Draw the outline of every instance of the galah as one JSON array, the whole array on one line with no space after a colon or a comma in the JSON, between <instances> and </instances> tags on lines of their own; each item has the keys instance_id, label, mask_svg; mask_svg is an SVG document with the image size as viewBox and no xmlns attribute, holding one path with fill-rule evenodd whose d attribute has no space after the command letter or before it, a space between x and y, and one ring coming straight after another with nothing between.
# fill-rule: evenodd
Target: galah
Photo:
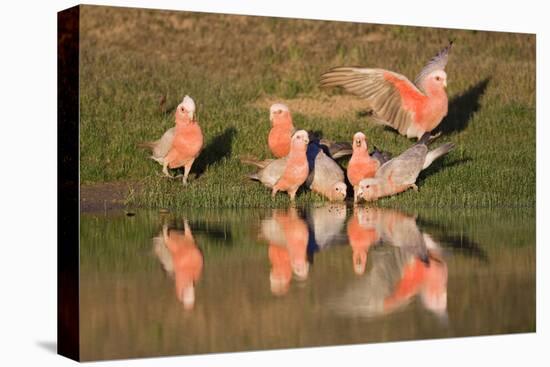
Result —
<instances>
[{"instance_id":1,"label":"galah","mask_svg":"<svg viewBox=\"0 0 550 367\"><path fill-rule=\"evenodd\" d=\"M308 133L304 130L298 130L292 137L290 152L288 154L284 170L281 176L272 188L272 198L280 191L288 192L291 202L294 202L296 193L299 188L306 180L309 174L309 167L306 153L309 140Z\"/></svg>"},{"instance_id":2,"label":"galah","mask_svg":"<svg viewBox=\"0 0 550 367\"><path fill-rule=\"evenodd\" d=\"M353 136L353 153L347 167L347 176L348 180L354 189L354 204L358 200L357 195L359 182L363 179L374 177L378 169L381 165L380 161L370 156L369 153L365 134L358 132Z\"/></svg>"},{"instance_id":3,"label":"galah","mask_svg":"<svg viewBox=\"0 0 550 367\"><path fill-rule=\"evenodd\" d=\"M402 135L412 138L420 139L426 132L430 132L436 128L447 114L448 110L448 98L446 93L447 79L445 68L452 43L451 41L448 46L439 52L420 72L413 83L401 74L378 68L344 67L336 67L323 74L320 81L321 87L341 87L347 92L364 99L372 112L375 122L392 127Z\"/></svg>"},{"instance_id":4,"label":"galah","mask_svg":"<svg viewBox=\"0 0 550 367\"><path fill-rule=\"evenodd\" d=\"M309 168L309 173L305 183L307 187L332 201L344 201L347 194L347 187L345 183L344 171L333 159L326 155L319 145L315 142L310 142L307 148L306 154ZM257 172L248 176L250 178L262 182L267 188L273 188L283 173L286 166L287 157L278 159L269 159L261 161L251 158L242 159L242 163L253 164L261 169Z\"/></svg>"},{"instance_id":5,"label":"galah","mask_svg":"<svg viewBox=\"0 0 550 367\"><path fill-rule=\"evenodd\" d=\"M282 158L289 154L292 135L296 132L296 128L294 127L291 114L288 107L281 103L275 103L270 108L270 114L271 128L268 135L268 145L271 152L276 158ZM351 148L348 143L334 142L324 138L322 139L318 139L319 143L326 154L335 159L350 155L351 153Z\"/></svg>"},{"instance_id":6,"label":"galah","mask_svg":"<svg viewBox=\"0 0 550 367\"><path fill-rule=\"evenodd\" d=\"M175 282L176 295L178 299L183 305L185 309L193 309L195 302L195 287L201 275L203 267L203 256L194 239L188 222L184 220L184 231L173 229L169 230L167 225L164 225L161 234L153 239L154 251L168 273L174 276Z\"/></svg>"},{"instance_id":7,"label":"galah","mask_svg":"<svg viewBox=\"0 0 550 367\"><path fill-rule=\"evenodd\" d=\"M410 188L418 189L415 183L420 172L428 167L436 159L446 154L455 147L453 143L446 143L433 150L429 151L428 146L431 137L428 133L415 144L400 155L383 164L377 171L373 178L367 178L360 181L357 196L359 199L363 199L367 201L373 201L385 196L389 196L403 192Z\"/></svg>"},{"instance_id":8,"label":"galah","mask_svg":"<svg viewBox=\"0 0 550 367\"><path fill-rule=\"evenodd\" d=\"M183 183L185 186L192 165L194 161L198 156L203 146L204 138L200 127L194 116L195 110L195 103L191 97L185 96L182 102L178 105L175 115L175 127L171 128L164 133L160 139L150 142L141 143L140 146L148 148L152 150L152 154L151 158L163 166L163 173L170 178L174 178L168 173L168 168L172 168L184 167Z\"/></svg>"}]
</instances>

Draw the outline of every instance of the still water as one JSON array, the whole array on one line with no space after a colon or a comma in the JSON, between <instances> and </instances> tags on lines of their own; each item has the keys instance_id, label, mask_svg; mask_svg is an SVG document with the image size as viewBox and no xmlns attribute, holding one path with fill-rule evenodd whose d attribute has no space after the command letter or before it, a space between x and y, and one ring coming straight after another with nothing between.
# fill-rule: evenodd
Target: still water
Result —
<instances>
[{"instance_id":1,"label":"still water","mask_svg":"<svg viewBox=\"0 0 550 367\"><path fill-rule=\"evenodd\" d=\"M535 332L535 209L419 210L400 210L328 204L309 208L266 210L201 210L164 214L139 210L132 218L120 213L81 215L80 330L82 359L88 360L271 349L524 332Z\"/></svg>"}]
</instances>

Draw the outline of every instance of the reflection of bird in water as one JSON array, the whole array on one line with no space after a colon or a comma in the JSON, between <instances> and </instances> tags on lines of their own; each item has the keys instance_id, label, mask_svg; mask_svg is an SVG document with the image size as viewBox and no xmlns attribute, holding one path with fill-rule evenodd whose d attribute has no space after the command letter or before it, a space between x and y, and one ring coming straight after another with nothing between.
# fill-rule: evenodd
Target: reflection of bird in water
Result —
<instances>
[{"instance_id":1,"label":"reflection of bird in water","mask_svg":"<svg viewBox=\"0 0 550 367\"><path fill-rule=\"evenodd\" d=\"M299 281L307 279L309 270L309 265L306 259L306 249L309 235L307 225L299 216L296 208L290 208L286 212L274 210L272 217L262 221L261 226L261 234L269 243L269 257L272 267L270 275L271 288L273 293L279 295L287 292L291 279L289 269Z\"/></svg>"},{"instance_id":2,"label":"reflection of bird in water","mask_svg":"<svg viewBox=\"0 0 550 367\"><path fill-rule=\"evenodd\" d=\"M183 305L185 309L192 309L195 303L195 286L201 275L203 267L203 256L200 250L197 246L191 232L188 222L184 220L184 231L173 229L169 230L167 225L164 225L161 234L153 239L154 251L163 266L164 270L175 277L176 296Z\"/></svg>"},{"instance_id":3,"label":"reflection of bird in water","mask_svg":"<svg viewBox=\"0 0 550 367\"><path fill-rule=\"evenodd\" d=\"M306 213L306 220L308 224L309 234L309 239L307 247L308 262L313 263L313 256L317 251L324 250L332 246L348 243L347 242L343 229L345 223L347 212L346 204L341 203L328 203L322 206L310 208Z\"/></svg>"},{"instance_id":4,"label":"reflection of bird in water","mask_svg":"<svg viewBox=\"0 0 550 367\"><path fill-rule=\"evenodd\" d=\"M393 312L409 304L414 297L418 295L424 307L442 318L446 318L447 296L447 266L442 256L442 249L428 234L420 232L413 217L392 210L373 208L364 208L356 211L348 224L348 233L351 245L360 249L369 246L381 239L384 244L391 245L378 247L376 251L370 251L369 257L372 267L366 275L360 278L340 296L330 301L330 307L337 313L350 316L373 317ZM364 270L354 262L354 270Z\"/></svg>"},{"instance_id":5,"label":"reflection of bird in water","mask_svg":"<svg viewBox=\"0 0 550 367\"><path fill-rule=\"evenodd\" d=\"M420 231L417 225L415 217L393 210L389 210L375 209L379 211L379 229L383 241L389 243L393 246L401 248L417 257L425 263L429 263L428 251L423 234Z\"/></svg>"},{"instance_id":6,"label":"reflection of bird in water","mask_svg":"<svg viewBox=\"0 0 550 367\"><path fill-rule=\"evenodd\" d=\"M353 256L352 254L354 272L358 275L362 275L365 271L366 267L369 248L380 239L380 234L377 227L378 211L374 209L362 207L355 207L353 215L348 222L347 228L347 232L350 245L352 248Z\"/></svg>"}]
</instances>

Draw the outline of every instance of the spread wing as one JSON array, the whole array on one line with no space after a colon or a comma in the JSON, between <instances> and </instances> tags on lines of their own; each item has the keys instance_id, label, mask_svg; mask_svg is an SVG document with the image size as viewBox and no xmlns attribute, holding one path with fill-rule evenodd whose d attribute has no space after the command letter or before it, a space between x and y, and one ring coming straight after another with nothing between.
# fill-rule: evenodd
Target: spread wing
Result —
<instances>
[{"instance_id":1,"label":"spread wing","mask_svg":"<svg viewBox=\"0 0 550 367\"><path fill-rule=\"evenodd\" d=\"M397 130L404 135L414 117L414 107L417 101L426 97L420 90L403 75L382 69L378 69L351 67L336 67L323 74L320 81L321 87L341 87L349 93L365 99L373 111L373 117L377 122L391 126Z\"/></svg>"},{"instance_id":2,"label":"spread wing","mask_svg":"<svg viewBox=\"0 0 550 367\"><path fill-rule=\"evenodd\" d=\"M453 41L450 41L448 46L443 49L427 63L417 76L415 80L414 84L418 87L423 84L425 77L434 71L439 70L444 70L446 65L448 61L448 56L453 43Z\"/></svg>"}]
</instances>

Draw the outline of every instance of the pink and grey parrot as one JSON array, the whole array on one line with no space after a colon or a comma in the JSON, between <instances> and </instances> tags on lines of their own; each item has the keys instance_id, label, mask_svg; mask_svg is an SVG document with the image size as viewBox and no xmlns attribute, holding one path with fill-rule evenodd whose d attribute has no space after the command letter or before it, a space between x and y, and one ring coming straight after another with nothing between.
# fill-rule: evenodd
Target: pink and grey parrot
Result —
<instances>
[{"instance_id":1,"label":"pink and grey parrot","mask_svg":"<svg viewBox=\"0 0 550 367\"><path fill-rule=\"evenodd\" d=\"M309 169L309 173L305 185L313 191L322 195L332 201L341 201L345 200L347 192L347 187L345 183L344 171L333 159L326 155L320 145L314 141L309 144L306 152ZM268 188L272 188L279 179L283 173L286 165L287 157L278 159L268 159L261 161L251 158L242 159L242 163L253 164L261 169L257 172L248 177L261 182Z\"/></svg>"},{"instance_id":2,"label":"pink and grey parrot","mask_svg":"<svg viewBox=\"0 0 550 367\"><path fill-rule=\"evenodd\" d=\"M433 161L446 154L455 147L453 143L446 143L433 150L429 151L428 144L431 138L429 134L425 134L425 136L414 145L398 156L386 162L377 170L376 175L372 178L367 178L360 181L357 195L359 199L363 199L367 201L373 201L379 198L400 193L410 188L417 190L417 187L415 183L420 172L430 166Z\"/></svg>"},{"instance_id":3,"label":"pink and grey parrot","mask_svg":"<svg viewBox=\"0 0 550 367\"><path fill-rule=\"evenodd\" d=\"M420 72L413 83L404 76L394 72L378 68L367 68L342 66L333 68L322 75L320 81L321 87L341 87L347 92L364 99L372 112L374 120L378 123L389 126L397 130L400 134L408 137L420 139L426 132L430 132L436 128L447 114L448 110L448 99L445 89L447 85L447 76L445 70L452 41L448 46L439 52Z\"/></svg>"}]
</instances>

